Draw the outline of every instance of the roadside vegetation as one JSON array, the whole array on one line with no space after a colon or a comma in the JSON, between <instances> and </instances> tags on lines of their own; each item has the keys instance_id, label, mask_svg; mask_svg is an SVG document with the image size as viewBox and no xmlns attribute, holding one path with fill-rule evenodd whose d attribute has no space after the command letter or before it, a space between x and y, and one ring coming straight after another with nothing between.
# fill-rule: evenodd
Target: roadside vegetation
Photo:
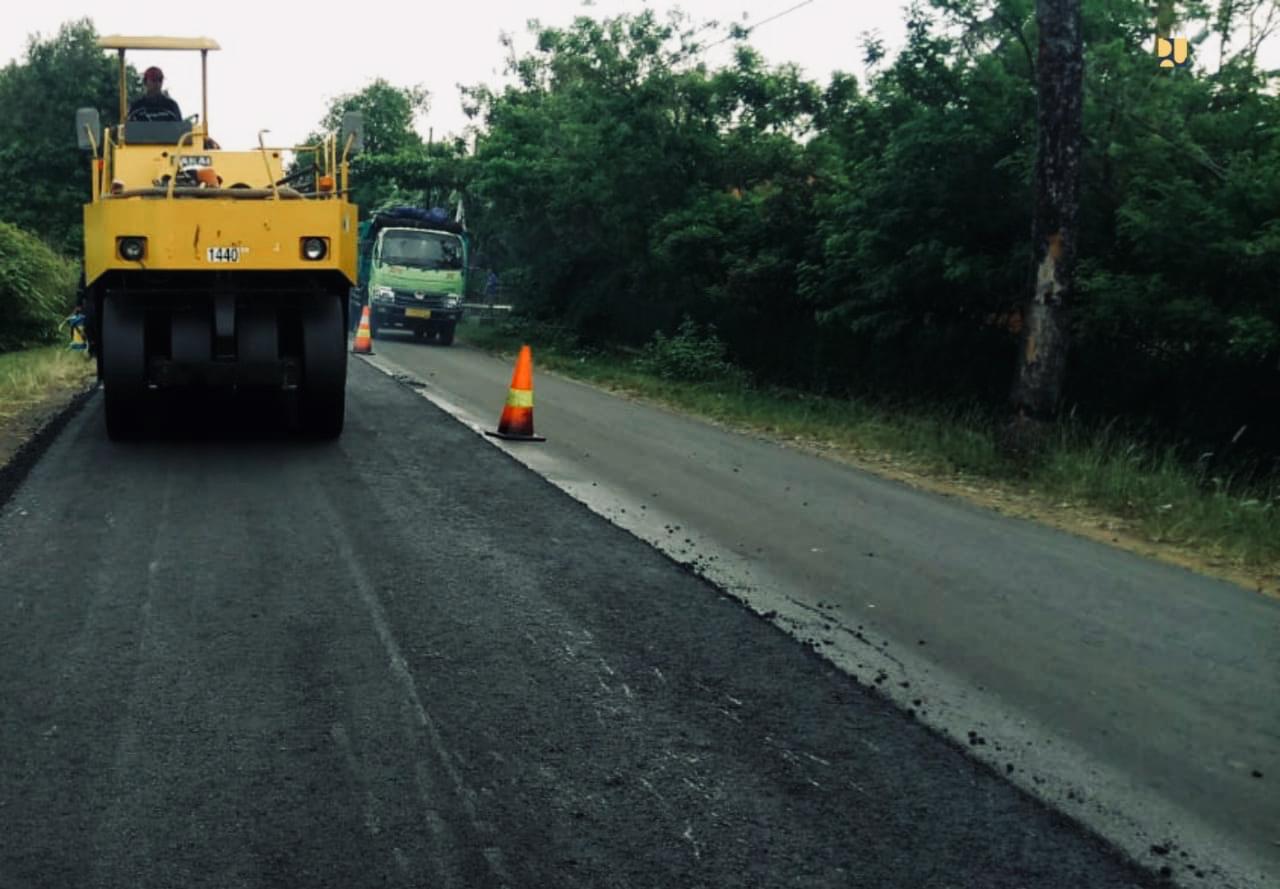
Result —
<instances>
[{"instance_id":1,"label":"roadside vegetation","mask_svg":"<svg viewBox=\"0 0 1280 889\"><path fill-rule=\"evenodd\" d=\"M62 324L74 307L80 268L82 204L88 199L89 178L86 158L79 153L68 129L77 106L98 105L112 121L116 77L113 62L93 44L97 35L89 21L70 22L49 39L30 38L25 57L0 69L0 150L10 185L0 195L0 464L30 431L28 420L35 421L91 382L95 366L85 353L67 350L68 330ZM32 95L42 95L42 102L31 102Z\"/></svg>"},{"instance_id":2,"label":"roadside vegetation","mask_svg":"<svg viewBox=\"0 0 1280 889\"><path fill-rule=\"evenodd\" d=\"M459 335L465 342L499 354L513 354L523 342L535 343L535 367L562 374L869 468L886 474L942 482L939 488L1017 514L1070 519L1060 524L1106 541L1123 533L1129 543L1148 542L1176 553L1178 561L1280 592L1280 484L1244 464L1229 470L1205 460L1188 462L1176 448L1151 446L1140 430L1093 426L1072 416L1059 420L1043 459L1030 467L1005 456L998 445L1000 415L979 404L950 407L825 396L754 382L747 373L724 362L724 345L711 332L686 322L675 335L657 337L642 348L599 348L583 344L565 329L516 319L464 323Z\"/></svg>"},{"instance_id":3,"label":"roadside vegetation","mask_svg":"<svg viewBox=\"0 0 1280 889\"><path fill-rule=\"evenodd\" d=\"M70 313L75 297L78 266L57 253L37 237L0 220L0 353L22 349L29 346L53 342L58 336L60 321Z\"/></svg>"},{"instance_id":4,"label":"roadside vegetation","mask_svg":"<svg viewBox=\"0 0 1280 889\"><path fill-rule=\"evenodd\" d=\"M83 388L94 374L94 365L84 352L71 352L63 345L51 345L69 334L59 326L74 303L78 266L55 252L40 239L8 223L0 222L0 465L16 439L24 435L25 418Z\"/></svg>"},{"instance_id":5,"label":"roadside vegetation","mask_svg":"<svg viewBox=\"0 0 1280 889\"><path fill-rule=\"evenodd\" d=\"M47 404L51 399L64 397L85 387L94 375L94 365L84 352L71 351L62 346L45 346L31 349L0 354L0 433L11 431L12 425L31 409Z\"/></svg>"}]
</instances>

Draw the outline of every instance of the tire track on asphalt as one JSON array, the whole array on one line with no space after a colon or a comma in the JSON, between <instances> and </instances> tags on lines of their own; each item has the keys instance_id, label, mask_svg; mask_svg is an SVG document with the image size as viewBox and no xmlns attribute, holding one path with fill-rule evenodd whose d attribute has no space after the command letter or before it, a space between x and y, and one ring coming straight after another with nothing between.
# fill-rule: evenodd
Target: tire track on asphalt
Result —
<instances>
[{"instance_id":1,"label":"tire track on asphalt","mask_svg":"<svg viewBox=\"0 0 1280 889\"><path fill-rule=\"evenodd\" d=\"M416 746L426 745L428 755L446 774L452 793L461 805L473 834L485 840L482 857L492 877L505 886L512 882L494 827L479 816L475 792L464 780L435 720L421 699L414 676L396 640L377 592L362 561L352 547L343 512L337 508L328 490L321 488L319 499L342 565L349 576L387 660L387 668L409 706L418 735ZM415 782L432 834L432 844L437 854L431 855L437 878L450 887L464 885L457 856L452 851L457 844L450 827L441 817L435 801L436 789L432 771L420 762L415 770Z\"/></svg>"},{"instance_id":2,"label":"tire track on asphalt","mask_svg":"<svg viewBox=\"0 0 1280 889\"><path fill-rule=\"evenodd\" d=\"M143 689L146 682L145 673L156 659L165 659L173 652L168 641L162 642L158 637L154 609L158 575L164 553L162 542L170 516L174 483L172 468L166 468L154 532L150 545L142 598L137 615L138 634L135 665L129 684L129 698L115 746L113 761L114 792L111 806L99 821L94 832L93 846L98 852L95 864L95 885L108 886L125 885L139 872L136 862L153 861L155 857L150 835L132 829L127 816L142 807L144 789L132 780L146 767L141 754L139 717L143 710ZM112 592L112 585L105 584L106 593Z\"/></svg>"}]
</instances>

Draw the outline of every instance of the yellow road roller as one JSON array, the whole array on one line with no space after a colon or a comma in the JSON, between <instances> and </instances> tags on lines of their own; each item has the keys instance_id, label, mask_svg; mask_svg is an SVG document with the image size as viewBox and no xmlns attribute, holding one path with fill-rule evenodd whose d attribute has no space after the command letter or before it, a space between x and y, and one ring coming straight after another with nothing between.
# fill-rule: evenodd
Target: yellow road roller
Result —
<instances>
[{"instance_id":1,"label":"yellow road roller","mask_svg":"<svg viewBox=\"0 0 1280 889\"><path fill-rule=\"evenodd\" d=\"M211 136L208 113L208 54L220 48L211 38L104 36L98 46L119 54L120 123L103 131L97 109L79 108L76 117L78 144L92 155L92 195L84 210L84 299L104 393L107 433L113 440L137 437L160 412L168 391L190 396L215 391L275 390L296 413L296 423L308 436L332 438L341 434L344 418L349 292L357 277L357 207L348 199L349 158L362 147L361 120L357 112L344 116L341 130L312 145L271 147L260 132L256 148L225 151ZM192 51L201 54L202 106L198 115L132 114L127 100L126 53L130 50ZM285 158L296 159L291 173L285 173Z\"/></svg>"}]
</instances>

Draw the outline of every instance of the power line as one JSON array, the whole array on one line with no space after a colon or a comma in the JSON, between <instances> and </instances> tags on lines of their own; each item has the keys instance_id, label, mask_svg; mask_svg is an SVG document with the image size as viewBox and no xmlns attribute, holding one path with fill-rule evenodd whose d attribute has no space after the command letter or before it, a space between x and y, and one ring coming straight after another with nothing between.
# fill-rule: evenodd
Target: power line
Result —
<instances>
[{"instance_id":1,"label":"power line","mask_svg":"<svg viewBox=\"0 0 1280 889\"><path fill-rule=\"evenodd\" d=\"M814 2L814 0L801 0L803 1L772 16L766 18L750 26L743 29L743 34L748 35L760 27L771 22L781 18ZM720 40L703 47L701 51L704 52L733 38L738 35L731 33Z\"/></svg>"},{"instance_id":2,"label":"power line","mask_svg":"<svg viewBox=\"0 0 1280 889\"><path fill-rule=\"evenodd\" d=\"M788 14L814 2L814 0L802 0L804 1L759 22L747 29L749 31L754 30L763 25L783 17Z\"/></svg>"}]
</instances>

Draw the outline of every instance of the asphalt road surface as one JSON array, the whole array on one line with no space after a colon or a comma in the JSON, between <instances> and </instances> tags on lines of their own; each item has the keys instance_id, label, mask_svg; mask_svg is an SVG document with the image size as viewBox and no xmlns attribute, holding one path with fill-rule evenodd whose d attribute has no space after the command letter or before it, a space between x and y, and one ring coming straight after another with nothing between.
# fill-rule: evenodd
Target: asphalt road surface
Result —
<instances>
[{"instance_id":1,"label":"asphalt road surface","mask_svg":"<svg viewBox=\"0 0 1280 889\"><path fill-rule=\"evenodd\" d=\"M629 533L611 525L376 369L352 362L347 433L336 443L317 445L282 439L188 437L124 445L107 442L96 396L68 425L0 511L0 882L1 887L694 887L1128 887L1157 885L1154 878L807 647Z\"/></svg>"},{"instance_id":2,"label":"asphalt road surface","mask_svg":"<svg viewBox=\"0 0 1280 889\"><path fill-rule=\"evenodd\" d=\"M509 447L510 452L596 511L705 575L852 674L881 691L1036 795L1107 836L1152 868L1170 867L1185 886L1280 886L1280 601L1046 528L866 475L835 463L614 396L535 369L535 425L547 444ZM493 428L510 380L511 365L468 348L417 345L404 336L376 340L374 363L420 380L422 393L473 426Z\"/></svg>"}]
</instances>

